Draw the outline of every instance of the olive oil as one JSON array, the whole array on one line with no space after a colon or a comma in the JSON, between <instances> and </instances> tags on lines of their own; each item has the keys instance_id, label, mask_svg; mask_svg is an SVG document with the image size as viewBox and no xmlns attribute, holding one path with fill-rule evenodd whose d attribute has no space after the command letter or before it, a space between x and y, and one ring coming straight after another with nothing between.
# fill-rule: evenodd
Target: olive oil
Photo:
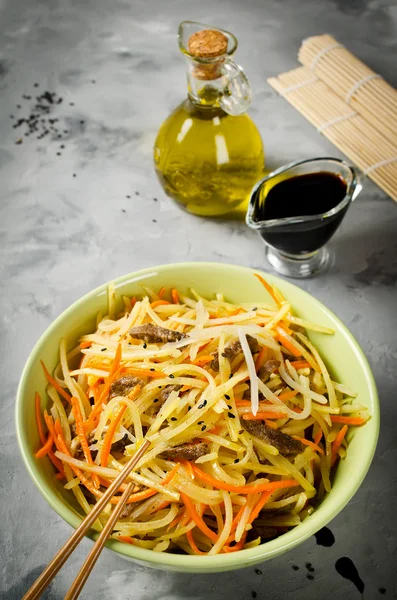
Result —
<instances>
[{"instance_id":1,"label":"olive oil","mask_svg":"<svg viewBox=\"0 0 397 600\"><path fill-rule=\"evenodd\" d=\"M261 137L255 125L248 115L243 114L249 105L247 94L237 97L243 86L238 86L236 96L232 99L236 81L231 82L225 74L225 58L228 41L224 32L218 37L219 30L203 30L198 27L197 35L190 36L188 44L189 51L206 52L207 56L194 56L186 50L183 40L180 44L184 52L188 54L188 98L168 117L159 130L154 149L154 157L156 172L167 194L191 213L203 216L221 216L229 213L249 197L253 186L264 174L264 155ZM224 52L222 57L210 55L211 50ZM241 84L248 85L244 76ZM237 67L229 61L228 66ZM242 77L240 70L236 73Z\"/></svg>"}]
</instances>

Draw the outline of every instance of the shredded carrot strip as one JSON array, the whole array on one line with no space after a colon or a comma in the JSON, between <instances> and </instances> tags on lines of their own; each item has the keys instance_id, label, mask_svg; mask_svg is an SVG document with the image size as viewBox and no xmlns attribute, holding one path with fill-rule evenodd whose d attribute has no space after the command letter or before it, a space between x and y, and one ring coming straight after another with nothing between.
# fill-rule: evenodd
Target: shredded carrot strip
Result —
<instances>
[{"instance_id":1,"label":"shredded carrot strip","mask_svg":"<svg viewBox=\"0 0 397 600\"><path fill-rule=\"evenodd\" d=\"M191 479L193 480L195 479L195 475L193 467L191 463L187 460L182 460L184 461L180 461L181 463L189 473Z\"/></svg>"},{"instance_id":2,"label":"shredded carrot strip","mask_svg":"<svg viewBox=\"0 0 397 600\"><path fill-rule=\"evenodd\" d=\"M151 308L156 308L158 306L167 305L172 304L169 301L163 300L160 299L160 300L155 301L150 304Z\"/></svg>"},{"instance_id":3,"label":"shredded carrot strip","mask_svg":"<svg viewBox=\"0 0 397 600\"><path fill-rule=\"evenodd\" d=\"M62 480L66 479L66 477L64 473L60 472L58 472L55 476L56 479L58 480Z\"/></svg>"},{"instance_id":4,"label":"shredded carrot strip","mask_svg":"<svg viewBox=\"0 0 397 600\"><path fill-rule=\"evenodd\" d=\"M301 442L301 443L310 447L317 452L318 452L323 455L324 455L324 452L322 448L320 447L315 443L305 438L303 438L296 436L291 436L296 440Z\"/></svg>"},{"instance_id":5,"label":"shredded carrot strip","mask_svg":"<svg viewBox=\"0 0 397 600\"><path fill-rule=\"evenodd\" d=\"M283 346L287 349L296 357L300 357L301 355L300 351L295 348L285 336L285 333L282 327L278 326L277 325L276 330L278 334L278 339Z\"/></svg>"},{"instance_id":6,"label":"shredded carrot strip","mask_svg":"<svg viewBox=\"0 0 397 600\"><path fill-rule=\"evenodd\" d=\"M82 450L83 450L84 456L88 464L92 465L94 464L87 439L85 434L84 427L83 418L81 413L79 401L76 397L72 397L72 410L75 420L76 428L76 432L79 438ZM92 479L94 486L98 489L100 484L99 479L97 474L92 473Z\"/></svg>"},{"instance_id":7,"label":"shredded carrot strip","mask_svg":"<svg viewBox=\"0 0 397 600\"><path fill-rule=\"evenodd\" d=\"M166 292L166 288L165 287L161 287L158 293L159 298L162 299L163 299L164 296Z\"/></svg>"},{"instance_id":8,"label":"shredded carrot strip","mask_svg":"<svg viewBox=\"0 0 397 600\"><path fill-rule=\"evenodd\" d=\"M187 495L181 492L181 496L191 519L194 521L197 526L209 539L215 543L217 541L218 537L215 532L211 530L197 512L193 502Z\"/></svg>"},{"instance_id":9,"label":"shredded carrot strip","mask_svg":"<svg viewBox=\"0 0 397 600\"><path fill-rule=\"evenodd\" d=\"M277 489L292 487L300 484L297 481L293 479L259 484L238 486L224 482L214 478L197 467L196 465L192 465L194 472L198 478L218 489L223 489L232 492L247 494L269 491L273 491Z\"/></svg>"},{"instance_id":10,"label":"shredded carrot strip","mask_svg":"<svg viewBox=\"0 0 397 600\"><path fill-rule=\"evenodd\" d=\"M272 288L262 276L256 273L254 275L262 284L265 288L266 290L275 302L277 306L281 306L281 305L278 299L274 293Z\"/></svg>"},{"instance_id":11,"label":"shredded carrot strip","mask_svg":"<svg viewBox=\"0 0 397 600\"><path fill-rule=\"evenodd\" d=\"M163 509L170 505L172 501L166 500L164 501L158 505L154 511L151 512L155 513L158 512Z\"/></svg>"},{"instance_id":12,"label":"shredded carrot strip","mask_svg":"<svg viewBox=\"0 0 397 600\"><path fill-rule=\"evenodd\" d=\"M71 397L58 383L50 374L45 366L44 362L40 361L46 378L49 383L55 388L62 397L70 403L71 401Z\"/></svg>"},{"instance_id":13,"label":"shredded carrot strip","mask_svg":"<svg viewBox=\"0 0 397 600\"><path fill-rule=\"evenodd\" d=\"M256 372L258 372L261 367L262 367L265 361L267 354L267 349L264 345L264 347L262 347L256 359L255 364Z\"/></svg>"},{"instance_id":14,"label":"shredded carrot strip","mask_svg":"<svg viewBox=\"0 0 397 600\"><path fill-rule=\"evenodd\" d=\"M114 435L120 423L127 406L125 404L120 407L115 416L113 420L110 424L107 430L104 438L103 443L101 454L101 466L106 468L108 460Z\"/></svg>"},{"instance_id":15,"label":"shredded carrot strip","mask_svg":"<svg viewBox=\"0 0 397 600\"><path fill-rule=\"evenodd\" d=\"M185 385L181 388L180 393L187 391L193 387L194 386L187 385Z\"/></svg>"},{"instance_id":16,"label":"shredded carrot strip","mask_svg":"<svg viewBox=\"0 0 397 600\"><path fill-rule=\"evenodd\" d=\"M254 508L251 513L248 520L248 524L251 524L259 515L259 514L266 503L269 499L273 492L271 491L267 491L269 492L264 492Z\"/></svg>"},{"instance_id":17,"label":"shredded carrot strip","mask_svg":"<svg viewBox=\"0 0 397 600\"><path fill-rule=\"evenodd\" d=\"M348 425L344 425L340 430L337 435L333 443L332 442L331 453L331 466L333 466L336 461L339 449L345 436L348 429Z\"/></svg>"},{"instance_id":18,"label":"shredded carrot strip","mask_svg":"<svg viewBox=\"0 0 397 600\"><path fill-rule=\"evenodd\" d=\"M210 430L208 430L208 434L209 433L216 435L217 435L222 431L223 427L222 425L216 425ZM251 403L250 404L251 406Z\"/></svg>"},{"instance_id":19,"label":"shredded carrot strip","mask_svg":"<svg viewBox=\"0 0 397 600\"><path fill-rule=\"evenodd\" d=\"M94 405L93 409L84 425L85 430L86 434L90 433L94 427L95 422L97 417L102 409L102 405L108 398L108 396L112 382L116 379L120 371L120 367L122 352L122 348L120 342L117 347L117 348L111 369L106 379L102 390L100 396L99 394L98 402Z\"/></svg>"},{"instance_id":20,"label":"shredded carrot strip","mask_svg":"<svg viewBox=\"0 0 397 600\"><path fill-rule=\"evenodd\" d=\"M59 420L57 420L54 427L57 434L55 439L55 443L59 451L71 457L71 453L67 447L62 431ZM93 484L89 481L81 470L74 465L70 465L72 470L78 478L83 485L96 496L99 497L103 494L97 490Z\"/></svg>"},{"instance_id":21,"label":"shredded carrot strip","mask_svg":"<svg viewBox=\"0 0 397 600\"><path fill-rule=\"evenodd\" d=\"M210 355L205 355L200 357L199 357L192 361L191 360L191 364L199 366L204 365L213 361L214 360L214 356Z\"/></svg>"},{"instance_id":22,"label":"shredded carrot strip","mask_svg":"<svg viewBox=\"0 0 397 600\"><path fill-rule=\"evenodd\" d=\"M244 546L246 541L247 533L245 531L240 541L233 546L229 546L225 545L222 550L226 553L230 553L235 552L241 550Z\"/></svg>"},{"instance_id":23,"label":"shredded carrot strip","mask_svg":"<svg viewBox=\"0 0 397 600\"><path fill-rule=\"evenodd\" d=\"M300 360L302 361L292 361L290 364L296 369L308 368L312 368L310 364L310 363L304 360Z\"/></svg>"},{"instance_id":24,"label":"shredded carrot strip","mask_svg":"<svg viewBox=\"0 0 397 600\"><path fill-rule=\"evenodd\" d=\"M121 535L119 535L115 538L118 540L120 540L126 543L130 544L135 545L135 543L134 539L129 536Z\"/></svg>"},{"instance_id":25,"label":"shredded carrot strip","mask_svg":"<svg viewBox=\"0 0 397 600\"><path fill-rule=\"evenodd\" d=\"M270 412L259 412L255 415L252 414L254 413L246 413L242 415L243 420L254 420L275 419L284 418L287 416L286 413L280 413L272 412L268 411Z\"/></svg>"},{"instance_id":26,"label":"shredded carrot strip","mask_svg":"<svg viewBox=\"0 0 397 600\"><path fill-rule=\"evenodd\" d=\"M137 377L163 378L167 376L161 371L155 370L151 371L150 369L144 369L136 368L126 367L122 370L128 373Z\"/></svg>"},{"instance_id":27,"label":"shredded carrot strip","mask_svg":"<svg viewBox=\"0 0 397 600\"><path fill-rule=\"evenodd\" d=\"M158 493L158 490L148 489L144 491L132 494L126 502L126 504L137 502L151 497ZM111 504L116 504L118 503L121 496L113 496L110 501Z\"/></svg>"},{"instance_id":28,"label":"shredded carrot strip","mask_svg":"<svg viewBox=\"0 0 397 600\"><path fill-rule=\"evenodd\" d=\"M55 467L64 478L65 474L62 462L55 456L51 449L48 453L49 458ZM47 411L44 411L44 419L46 423L48 430L51 435L53 439L54 443L56 443L56 435L52 420L52 418L48 415Z\"/></svg>"},{"instance_id":29,"label":"shredded carrot strip","mask_svg":"<svg viewBox=\"0 0 397 600\"><path fill-rule=\"evenodd\" d=\"M169 472L163 480L162 483L162 485L166 485L169 483L170 483L177 473L179 469L180 464L176 464L176 466L170 471Z\"/></svg>"},{"instance_id":30,"label":"shredded carrot strip","mask_svg":"<svg viewBox=\"0 0 397 600\"><path fill-rule=\"evenodd\" d=\"M167 532L171 530L177 523L179 523L184 513L182 512L181 514L177 515L174 519L167 527Z\"/></svg>"},{"instance_id":31,"label":"shredded carrot strip","mask_svg":"<svg viewBox=\"0 0 397 600\"><path fill-rule=\"evenodd\" d=\"M134 307L137 301L135 296L134 296L132 297L131 298L131 304L132 308Z\"/></svg>"},{"instance_id":32,"label":"shredded carrot strip","mask_svg":"<svg viewBox=\"0 0 397 600\"><path fill-rule=\"evenodd\" d=\"M179 304L179 295L177 289L172 289L171 294L172 300L174 304Z\"/></svg>"},{"instance_id":33,"label":"shredded carrot strip","mask_svg":"<svg viewBox=\"0 0 397 600\"><path fill-rule=\"evenodd\" d=\"M189 530L186 534L186 536L190 546L195 554L200 555L205 555L208 553L200 551L195 542L193 537L192 530Z\"/></svg>"},{"instance_id":34,"label":"shredded carrot strip","mask_svg":"<svg viewBox=\"0 0 397 600\"><path fill-rule=\"evenodd\" d=\"M41 418L41 398L38 392L36 392L35 397L35 415L37 428L41 444L44 445L46 441L46 437L45 436Z\"/></svg>"},{"instance_id":35,"label":"shredded carrot strip","mask_svg":"<svg viewBox=\"0 0 397 600\"><path fill-rule=\"evenodd\" d=\"M331 421L334 423L341 423L349 425L360 425L365 424L366 420L360 417L351 417L336 415L331 415Z\"/></svg>"},{"instance_id":36,"label":"shredded carrot strip","mask_svg":"<svg viewBox=\"0 0 397 600\"><path fill-rule=\"evenodd\" d=\"M278 429L278 424L270 420L266 419L265 420L265 424L269 427L273 429Z\"/></svg>"},{"instance_id":37,"label":"shredded carrot strip","mask_svg":"<svg viewBox=\"0 0 397 600\"><path fill-rule=\"evenodd\" d=\"M90 341L82 341L81 343L80 341L80 345L79 343L81 349L89 348L92 344L92 342Z\"/></svg>"},{"instance_id":38,"label":"shredded carrot strip","mask_svg":"<svg viewBox=\"0 0 397 600\"><path fill-rule=\"evenodd\" d=\"M251 405L251 401L249 400L236 400L236 406L239 407L250 407ZM260 401L259 404L260 407L272 405L272 403L268 401Z\"/></svg>"},{"instance_id":39,"label":"shredded carrot strip","mask_svg":"<svg viewBox=\"0 0 397 600\"><path fill-rule=\"evenodd\" d=\"M47 440L43 446L35 453L35 458L40 458L46 455L52 448L54 441L53 442L53 438L50 433Z\"/></svg>"},{"instance_id":40,"label":"shredded carrot strip","mask_svg":"<svg viewBox=\"0 0 397 600\"><path fill-rule=\"evenodd\" d=\"M318 446L318 445L322 438L323 434L323 432L321 428L320 428L316 435L314 439L314 443Z\"/></svg>"}]
</instances>

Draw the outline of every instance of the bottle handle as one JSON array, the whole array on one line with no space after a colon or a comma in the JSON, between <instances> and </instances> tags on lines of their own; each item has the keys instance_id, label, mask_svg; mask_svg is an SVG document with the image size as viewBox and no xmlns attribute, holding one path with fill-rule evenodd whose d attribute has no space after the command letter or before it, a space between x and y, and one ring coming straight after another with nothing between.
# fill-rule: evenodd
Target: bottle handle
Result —
<instances>
[{"instance_id":1,"label":"bottle handle","mask_svg":"<svg viewBox=\"0 0 397 600\"><path fill-rule=\"evenodd\" d=\"M228 114L234 116L240 115L246 112L251 104L252 96L251 86L242 68L231 60L229 57L225 57L221 67L222 73L226 81L224 87L222 96L219 103L222 109Z\"/></svg>"}]
</instances>

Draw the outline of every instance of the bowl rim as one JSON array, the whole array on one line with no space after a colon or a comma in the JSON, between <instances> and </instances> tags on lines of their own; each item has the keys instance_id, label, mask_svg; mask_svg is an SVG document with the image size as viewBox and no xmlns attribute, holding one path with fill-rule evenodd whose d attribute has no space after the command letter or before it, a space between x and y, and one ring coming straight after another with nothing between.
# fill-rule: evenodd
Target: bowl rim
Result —
<instances>
[{"instance_id":1,"label":"bowl rim","mask_svg":"<svg viewBox=\"0 0 397 600\"><path fill-rule=\"evenodd\" d=\"M149 267L110 280L117 288L129 282L145 279L161 272L182 269L194 270L211 269L229 270L231 274L237 271L251 275L258 273L263 275L274 284L281 282L283 286L298 290L304 296L318 304L335 325L336 329L341 330L353 350L365 376L369 397L373 407L371 418L373 434L361 454L360 469L355 470L349 481L349 486L339 494L339 502L330 506L316 509L310 518L281 536L258 546L233 553L207 556L195 556L157 552L117 541L113 539L107 541L106 547L125 557L152 567L190 572L206 572L232 569L252 565L274 557L300 544L332 520L347 504L357 491L366 476L374 455L379 434L380 418L379 400L375 381L369 364L360 346L348 329L336 315L315 297L292 283L262 270L227 263L205 262L181 262ZM23 411L26 382L30 369L37 363L39 350L45 340L57 327L61 322L92 297L104 294L110 282L106 282L80 297L61 313L49 326L40 337L32 349L23 369L16 394L15 414L17 442L28 473L41 494L51 507L70 525L74 528L78 527L82 519L58 497L55 491L48 493L41 482L42 476L38 470L34 456L29 452L27 431L23 428ZM86 537L96 540L99 534L91 530Z\"/></svg>"}]
</instances>

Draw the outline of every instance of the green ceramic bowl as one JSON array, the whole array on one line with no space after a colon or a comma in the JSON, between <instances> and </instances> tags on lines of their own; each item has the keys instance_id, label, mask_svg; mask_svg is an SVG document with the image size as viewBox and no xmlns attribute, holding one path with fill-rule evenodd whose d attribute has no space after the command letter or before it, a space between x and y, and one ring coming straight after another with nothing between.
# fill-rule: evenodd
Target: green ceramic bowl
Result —
<instances>
[{"instance_id":1,"label":"green ceramic bowl","mask_svg":"<svg viewBox=\"0 0 397 600\"><path fill-rule=\"evenodd\" d=\"M356 428L351 435L347 457L338 467L332 490L313 514L300 525L276 539L251 549L247 549L234 553L208 557L158 553L111 540L106 544L109 549L140 564L167 570L195 573L225 571L250 566L279 555L301 543L324 526L342 510L360 486L370 466L377 442L379 426L379 407L376 386L368 363L358 344L340 320L321 303L294 285L266 273L267 280L276 284L289 301L297 315L334 329L335 335L314 334L310 336L323 356L334 378L358 392L360 402L368 407L373 418L363 427ZM66 338L71 348L81 335L94 330L96 314L107 306L106 284L89 293L76 302L58 317L37 342L24 368L17 393L16 410L16 426L19 446L28 471L41 494L63 519L76 528L81 520L81 510L74 500L73 493L64 490L61 483L55 479L52 466L48 459L35 460L34 454L39 445L34 413L34 392L39 390L44 400L46 384L39 361L43 359L51 371L58 361L58 346L60 338ZM220 291L232 302L253 302L268 301L267 293L255 277L253 270L232 265L211 263L182 263L151 268L121 277L115 281L117 292L129 296L142 294L141 281L156 290L165 285L175 287L185 292L192 286L201 294L209 297ZM96 534L89 535L94 539Z\"/></svg>"}]
</instances>

